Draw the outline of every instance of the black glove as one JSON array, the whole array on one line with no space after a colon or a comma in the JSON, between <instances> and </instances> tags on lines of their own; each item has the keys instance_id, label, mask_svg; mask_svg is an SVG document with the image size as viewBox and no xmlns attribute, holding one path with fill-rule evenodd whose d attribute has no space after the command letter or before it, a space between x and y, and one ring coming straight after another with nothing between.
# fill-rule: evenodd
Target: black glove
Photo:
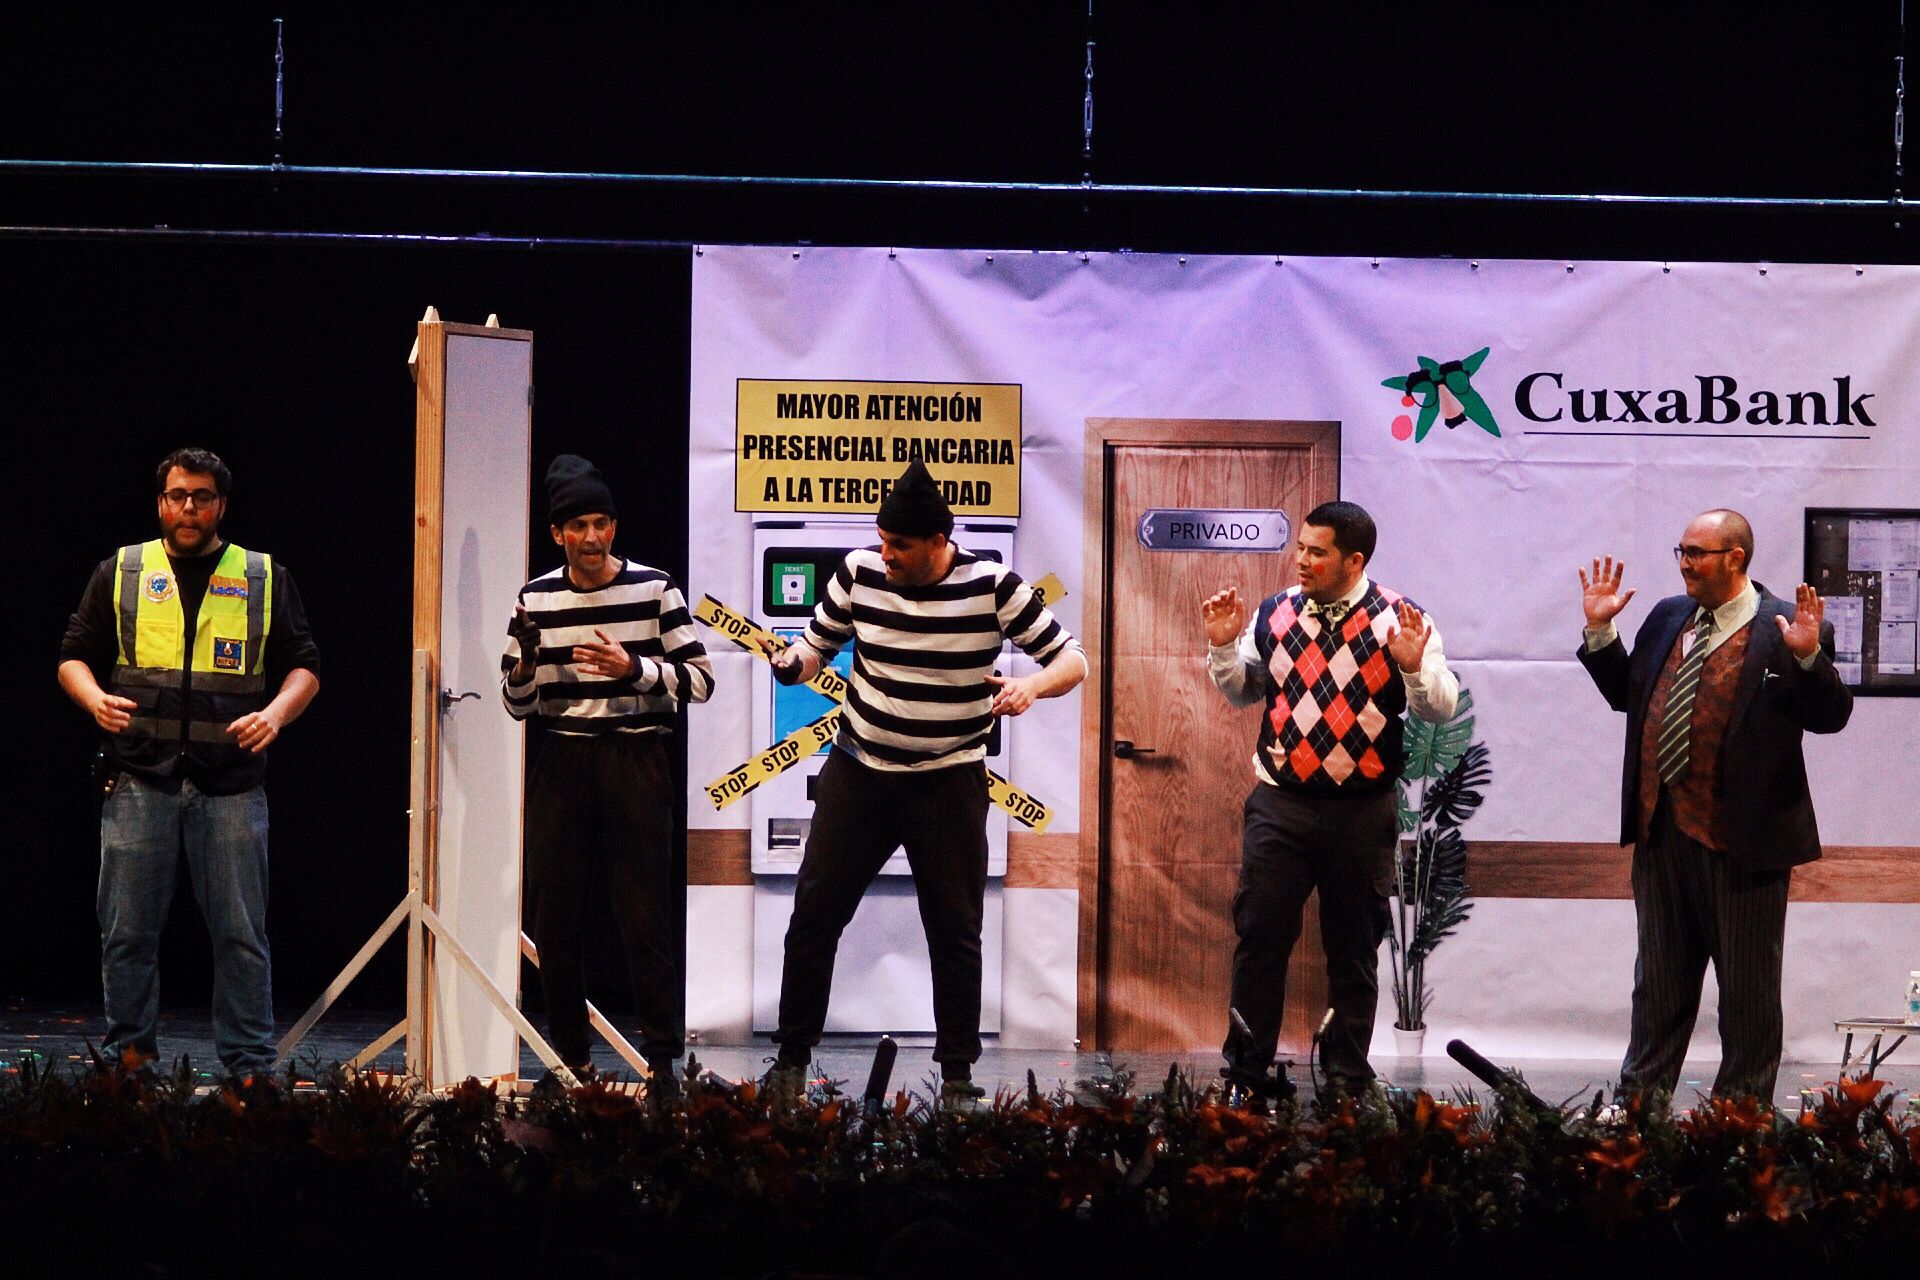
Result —
<instances>
[{"instance_id":1,"label":"black glove","mask_svg":"<svg viewBox=\"0 0 1920 1280\"><path fill-rule=\"evenodd\" d=\"M522 664L529 666L537 665L541 630L527 612L524 605L518 605L509 626L510 637L519 643Z\"/></svg>"},{"instance_id":2,"label":"black glove","mask_svg":"<svg viewBox=\"0 0 1920 1280\"><path fill-rule=\"evenodd\" d=\"M783 686L792 686L804 683L805 667L797 648L796 644L771 656L772 671L776 682Z\"/></svg>"}]
</instances>

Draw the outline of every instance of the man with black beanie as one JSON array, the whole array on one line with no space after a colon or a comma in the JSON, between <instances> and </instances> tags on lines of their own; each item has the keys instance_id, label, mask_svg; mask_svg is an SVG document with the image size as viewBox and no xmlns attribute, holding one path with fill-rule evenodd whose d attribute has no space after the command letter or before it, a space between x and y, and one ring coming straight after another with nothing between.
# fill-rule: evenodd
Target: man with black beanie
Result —
<instances>
[{"instance_id":1,"label":"man with black beanie","mask_svg":"<svg viewBox=\"0 0 1920 1280\"><path fill-rule=\"evenodd\" d=\"M576 1074L590 1064L589 1028L583 981L583 928L593 862L605 860L613 912L627 947L636 1015L656 1097L677 1091L673 1062L683 1053L682 979L671 914L674 786L662 742L685 703L705 702L712 692L712 670L678 586L666 573L611 554L618 514L609 489L592 463L565 453L554 459L546 474L551 535L567 563L521 588L503 661L503 700L515 719L534 719L552 732L533 774L524 828L531 919L553 1049Z\"/></svg>"},{"instance_id":2,"label":"man with black beanie","mask_svg":"<svg viewBox=\"0 0 1920 1280\"><path fill-rule=\"evenodd\" d=\"M888 492L878 514L879 547L851 551L835 572L802 638L773 656L776 679L788 685L810 680L849 640L858 640L838 737L818 778L816 800L786 939L773 1088L796 1093L825 1024L838 940L872 881L896 847L905 847L931 954L936 1038L933 1055L942 1068L942 1103L968 1107L983 1094L971 1081L971 1065L980 1057L981 935L987 867L985 754L994 716L1023 714L1036 700L1066 694L1088 674L1085 652L1017 573L954 544L952 511L926 466L916 460ZM1041 671L1015 679L993 673L1005 638L1043 666Z\"/></svg>"}]
</instances>

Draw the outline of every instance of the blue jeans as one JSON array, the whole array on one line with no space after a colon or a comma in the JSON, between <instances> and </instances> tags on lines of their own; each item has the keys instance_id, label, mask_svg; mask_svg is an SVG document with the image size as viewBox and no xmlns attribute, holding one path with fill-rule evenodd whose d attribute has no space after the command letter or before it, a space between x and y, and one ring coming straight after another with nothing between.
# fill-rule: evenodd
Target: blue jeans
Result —
<instances>
[{"instance_id":1,"label":"blue jeans","mask_svg":"<svg viewBox=\"0 0 1920 1280\"><path fill-rule=\"evenodd\" d=\"M102 936L102 972L108 1030L104 1051L117 1059L129 1050L144 1058L156 1057L159 995L158 948L175 890L176 870L183 847L195 895L212 941L214 968L212 1015L215 1049L224 1067L238 1075L270 1070L274 1058L270 952L265 927L268 892L268 804L260 786L235 795L208 796L184 780L174 792L122 773L103 807L97 912Z\"/></svg>"}]
</instances>

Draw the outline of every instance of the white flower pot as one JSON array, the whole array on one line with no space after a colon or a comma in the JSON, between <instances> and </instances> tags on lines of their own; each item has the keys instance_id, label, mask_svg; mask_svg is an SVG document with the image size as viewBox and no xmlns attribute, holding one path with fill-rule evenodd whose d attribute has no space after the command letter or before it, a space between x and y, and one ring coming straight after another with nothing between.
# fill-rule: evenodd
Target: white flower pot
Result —
<instances>
[{"instance_id":1,"label":"white flower pot","mask_svg":"<svg viewBox=\"0 0 1920 1280\"><path fill-rule=\"evenodd\" d=\"M1422 1027L1410 1030L1394 1026L1393 1031L1397 1057L1417 1059L1422 1056L1426 1028Z\"/></svg>"}]
</instances>

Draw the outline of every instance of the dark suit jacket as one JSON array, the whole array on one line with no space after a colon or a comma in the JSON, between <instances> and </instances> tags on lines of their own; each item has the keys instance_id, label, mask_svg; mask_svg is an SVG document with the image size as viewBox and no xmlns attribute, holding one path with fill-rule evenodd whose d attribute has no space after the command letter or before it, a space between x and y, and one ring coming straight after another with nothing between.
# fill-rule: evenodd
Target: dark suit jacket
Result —
<instances>
[{"instance_id":1,"label":"dark suit jacket","mask_svg":"<svg viewBox=\"0 0 1920 1280\"><path fill-rule=\"evenodd\" d=\"M1760 599L1719 760L1718 791L1730 832L1728 853L1736 865L1755 871L1781 869L1820 858L1820 844L1802 756L1802 732L1837 733L1850 718L1854 698L1833 666L1834 634L1831 622L1822 624L1821 649L1811 669L1803 670L1785 645L1773 618L1793 619L1794 607L1757 585ZM1631 655L1620 639L1594 653L1582 644L1576 655L1612 707L1628 714L1623 767L1621 843L1638 840L1641 734L1651 695L1672 646L1697 606L1685 595L1666 598L1654 606L1636 636Z\"/></svg>"}]
</instances>

